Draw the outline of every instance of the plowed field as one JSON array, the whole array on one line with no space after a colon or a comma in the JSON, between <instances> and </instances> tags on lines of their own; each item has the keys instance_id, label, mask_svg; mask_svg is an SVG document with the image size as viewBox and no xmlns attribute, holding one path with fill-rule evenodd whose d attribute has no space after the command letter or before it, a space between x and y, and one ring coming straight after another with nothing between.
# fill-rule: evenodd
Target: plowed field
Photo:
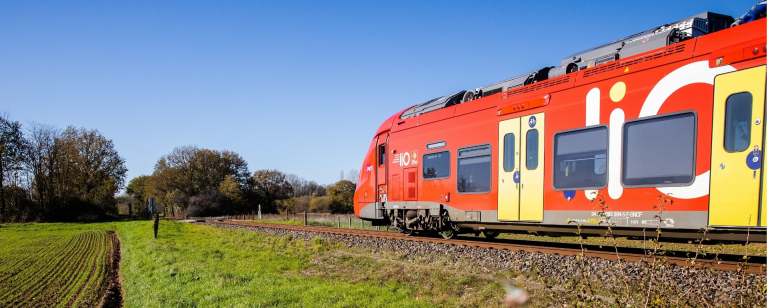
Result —
<instances>
[{"instance_id":1,"label":"plowed field","mask_svg":"<svg viewBox=\"0 0 768 308\"><path fill-rule=\"evenodd\" d=\"M114 271L111 260L114 251L119 248L115 234L111 231L57 232L36 232L3 234L0 228L0 303L0 307L91 307L99 305L110 283L110 274Z\"/></svg>"}]
</instances>

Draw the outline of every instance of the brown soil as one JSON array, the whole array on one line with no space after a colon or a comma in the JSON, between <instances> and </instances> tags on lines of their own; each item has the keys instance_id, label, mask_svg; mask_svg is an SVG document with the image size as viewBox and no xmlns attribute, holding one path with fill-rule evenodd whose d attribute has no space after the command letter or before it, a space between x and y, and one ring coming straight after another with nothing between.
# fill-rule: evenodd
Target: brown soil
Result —
<instances>
[{"instance_id":1,"label":"brown soil","mask_svg":"<svg viewBox=\"0 0 768 308\"><path fill-rule=\"evenodd\" d=\"M122 307L123 302L122 291L122 281L119 272L121 256L120 245L120 239L114 231L106 231L111 240L112 246L112 250L110 258L108 284L106 292L100 303L99 307L111 308L114 307Z\"/></svg>"}]
</instances>

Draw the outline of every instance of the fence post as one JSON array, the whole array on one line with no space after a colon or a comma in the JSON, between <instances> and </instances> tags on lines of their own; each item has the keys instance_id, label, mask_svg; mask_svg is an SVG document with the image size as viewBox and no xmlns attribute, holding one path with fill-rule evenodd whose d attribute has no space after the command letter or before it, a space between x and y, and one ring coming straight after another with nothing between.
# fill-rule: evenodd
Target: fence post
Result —
<instances>
[{"instance_id":1,"label":"fence post","mask_svg":"<svg viewBox=\"0 0 768 308\"><path fill-rule=\"evenodd\" d=\"M307 213L305 210L304 215L304 225L307 225Z\"/></svg>"}]
</instances>

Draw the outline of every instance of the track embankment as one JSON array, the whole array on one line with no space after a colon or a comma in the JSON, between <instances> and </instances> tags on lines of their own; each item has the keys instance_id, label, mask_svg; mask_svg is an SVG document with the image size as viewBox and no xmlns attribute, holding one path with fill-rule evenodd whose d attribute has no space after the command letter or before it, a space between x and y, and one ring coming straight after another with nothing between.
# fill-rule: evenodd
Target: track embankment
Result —
<instances>
[{"instance_id":1,"label":"track embankment","mask_svg":"<svg viewBox=\"0 0 768 308\"><path fill-rule=\"evenodd\" d=\"M612 261L622 260L632 262L652 262L649 250L633 248L613 247L584 245L584 250L577 244L568 244L545 242L460 237L449 240L437 237L407 236L397 232L341 228L265 223L230 220L205 221L214 224L226 225L246 226L277 229L303 231L342 235L425 243L472 248L478 248L507 251L516 251L574 257L582 254L586 257ZM731 255L716 255L698 256L694 263L695 252L666 251L655 256L657 260L662 259L667 264L684 267L709 268L722 271L745 271L751 274L765 274L766 257L751 257L745 262L740 262L735 260L743 260L743 256Z\"/></svg>"}]
</instances>

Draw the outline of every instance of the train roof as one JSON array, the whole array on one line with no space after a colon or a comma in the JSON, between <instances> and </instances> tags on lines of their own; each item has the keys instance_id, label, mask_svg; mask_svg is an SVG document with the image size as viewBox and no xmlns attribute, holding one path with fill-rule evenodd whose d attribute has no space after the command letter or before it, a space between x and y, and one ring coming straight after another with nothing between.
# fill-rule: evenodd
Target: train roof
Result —
<instances>
[{"instance_id":1,"label":"train roof","mask_svg":"<svg viewBox=\"0 0 768 308\"><path fill-rule=\"evenodd\" d=\"M618 61L654 52L659 49L674 45L739 25L741 18L737 19L727 15L709 12L705 12L672 23L666 24L603 44L574 54L562 60L559 66L551 66L478 88L474 90L461 91L448 95L439 97L408 108L396 114L384 123L377 133L381 133L384 127L390 128L396 117L403 120L452 106L515 89L509 96L526 93L557 84L563 83L563 78L556 78L561 76ZM537 86L527 87L534 84ZM537 84L543 82L548 84Z\"/></svg>"}]
</instances>

